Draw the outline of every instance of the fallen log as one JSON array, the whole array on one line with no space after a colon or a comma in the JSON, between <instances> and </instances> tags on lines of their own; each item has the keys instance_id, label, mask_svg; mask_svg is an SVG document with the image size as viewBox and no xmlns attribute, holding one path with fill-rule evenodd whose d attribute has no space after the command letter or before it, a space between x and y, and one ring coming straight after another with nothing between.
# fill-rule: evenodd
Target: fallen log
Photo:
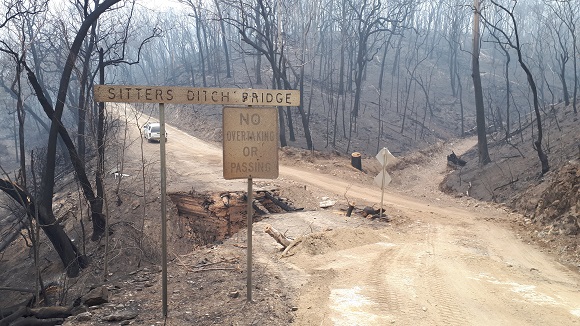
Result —
<instances>
[{"instance_id":1,"label":"fallen log","mask_svg":"<svg viewBox=\"0 0 580 326\"><path fill-rule=\"evenodd\" d=\"M30 308L29 313L37 318L42 319L65 318L72 316L71 307L59 306L54 306L50 307Z\"/></svg>"},{"instance_id":2,"label":"fallen log","mask_svg":"<svg viewBox=\"0 0 580 326\"><path fill-rule=\"evenodd\" d=\"M61 323L66 318L72 315L71 307L65 307L59 306L35 308L30 308L26 306L21 306L11 314L0 320L0 326L27 325L55 325Z\"/></svg>"},{"instance_id":3,"label":"fallen log","mask_svg":"<svg viewBox=\"0 0 580 326\"><path fill-rule=\"evenodd\" d=\"M19 309L24 306L29 306L33 301L35 297L36 296L32 295L31 296L23 301L11 306L7 307L0 307L0 321L4 318L9 316Z\"/></svg>"},{"instance_id":4,"label":"fallen log","mask_svg":"<svg viewBox=\"0 0 580 326\"><path fill-rule=\"evenodd\" d=\"M374 207L367 206L363 208L362 216L365 217L371 216L378 214L379 212L378 210L373 208Z\"/></svg>"},{"instance_id":5,"label":"fallen log","mask_svg":"<svg viewBox=\"0 0 580 326\"><path fill-rule=\"evenodd\" d=\"M8 316L0 320L0 326L6 326L10 325L15 321L21 317L27 315L27 312L29 308L25 306L22 306Z\"/></svg>"},{"instance_id":6,"label":"fallen log","mask_svg":"<svg viewBox=\"0 0 580 326\"><path fill-rule=\"evenodd\" d=\"M281 233L280 232L269 225L268 224L265 228L265 232L275 239L275 240L285 248L287 248L292 242L292 240L288 238Z\"/></svg>"},{"instance_id":7,"label":"fallen log","mask_svg":"<svg viewBox=\"0 0 580 326\"><path fill-rule=\"evenodd\" d=\"M461 166L461 167L465 166L467 162L459 157L452 151L452 154L448 155L447 158L448 164L451 163L455 165L456 166Z\"/></svg>"},{"instance_id":8,"label":"fallen log","mask_svg":"<svg viewBox=\"0 0 580 326\"><path fill-rule=\"evenodd\" d=\"M286 211L296 211L297 209L285 203L274 196L270 193L268 192L264 192L265 196L275 204L281 208Z\"/></svg>"},{"instance_id":9,"label":"fallen log","mask_svg":"<svg viewBox=\"0 0 580 326\"><path fill-rule=\"evenodd\" d=\"M63 323L65 319L63 318L41 319L39 319L35 317L28 317L24 318L21 318L10 324L10 326L50 326L59 325Z\"/></svg>"},{"instance_id":10,"label":"fallen log","mask_svg":"<svg viewBox=\"0 0 580 326\"><path fill-rule=\"evenodd\" d=\"M253 202L253 207L255 212L260 215L265 215L270 213L267 209L267 208L263 206L263 205L260 201L256 200L254 201Z\"/></svg>"},{"instance_id":11,"label":"fallen log","mask_svg":"<svg viewBox=\"0 0 580 326\"><path fill-rule=\"evenodd\" d=\"M381 211L380 209L376 209L372 207L367 206L363 209L362 216L368 218L379 218L386 217L385 211L383 210L381 216Z\"/></svg>"}]
</instances>

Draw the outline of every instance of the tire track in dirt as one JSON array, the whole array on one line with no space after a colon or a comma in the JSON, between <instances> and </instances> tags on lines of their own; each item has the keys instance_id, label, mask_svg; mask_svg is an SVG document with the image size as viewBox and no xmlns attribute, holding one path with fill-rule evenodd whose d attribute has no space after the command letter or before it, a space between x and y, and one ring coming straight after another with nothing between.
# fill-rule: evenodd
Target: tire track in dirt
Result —
<instances>
[{"instance_id":1,"label":"tire track in dirt","mask_svg":"<svg viewBox=\"0 0 580 326\"><path fill-rule=\"evenodd\" d=\"M391 322L404 325L408 325L419 319L420 311L412 301L408 294L409 290L412 285L409 278L404 278L397 266L407 266L409 263L408 258L396 246L388 249L383 250L372 263L366 279L366 283L372 299L379 306L375 309L375 313L382 315L387 315Z\"/></svg>"},{"instance_id":2,"label":"tire track in dirt","mask_svg":"<svg viewBox=\"0 0 580 326\"><path fill-rule=\"evenodd\" d=\"M464 325L469 324L460 303L456 302L457 295L450 290L454 287L448 283L445 272L440 269L438 265L444 263L444 258L439 256L439 241L446 237L440 226L418 221L413 226L412 231L405 238L414 238L414 244L401 243L400 247L405 249L401 253L408 258L397 261L395 265L402 266L400 274L407 282L408 286L406 290L409 300L405 305L409 319L408 324L427 325Z\"/></svg>"},{"instance_id":3,"label":"tire track in dirt","mask_svg":"<svg viewBox=\"0 0 580 326\"><path fill-rule=\"evenodd\" d=\"M456 326L469 324L466 318L463 314L465 310L456 302L456 297L450 291L446 291L449 286L445 282L443 273L434 264L426 268L425 275L426 286L428 289L430 297L434 300L434 305L429 309L433 309L435 311L430 313L438 321L434 324L441 325L447 325Z\"/></svg>"},{"instance_id":4,"label":"tire track in dirt","mask_svg":"<svg viewBox=\"0 0 580 326\"><path fill-rule=\"evenodd\" d=\"M438 258L439 251L438 242L442 236L441 229L430 224L426 224L422 233L425 235L427 248L426 254L421 256L421 262L417 265L422 266L421 274L424 275L423 279L423 288L427 289L428 298L434 302L429 308L429 314L435 320L434 324L439 325L464 325L468 324L466 318L461 314L466 309L462 309L456 299L457 296L447 290L450 286L445 280L445 275L437 265L442 260ZM425 307L426 312L428 307Z\"/></svg>"}]
</instances>

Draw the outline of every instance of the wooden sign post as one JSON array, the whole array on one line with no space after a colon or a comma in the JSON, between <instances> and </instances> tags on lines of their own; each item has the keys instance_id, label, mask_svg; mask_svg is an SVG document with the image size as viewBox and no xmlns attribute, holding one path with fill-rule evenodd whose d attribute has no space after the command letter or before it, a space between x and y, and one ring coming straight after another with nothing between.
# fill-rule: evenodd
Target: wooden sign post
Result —
<instances>
[{"instance_id":1,"label":"wooden sign post","mask_svg":"<svg viewBox=\"0 0 580 326\"><path fill-rule=\"evenodd\" d=\"M197 88L165 86L101 85L94 85L94 101L99 102L138 103L159 103L161 174L162 265L162 296L163 316L167 317L167 258L166 211L166 172L165 149L165 104L204 104L227 105L267 106L271 108L248 108L238 107L224 108L224 130L228 127L229 133L224 133L224 179L248 178L248 186L247 218L248 224L247 269L247 301L252 301L252 202L252 178L265 178L274 179L278 177L278 119L276 106L300 106L300 92L296 90L246 89L230 88Z\"/></svg>"},{"instance_id":2,"label":"wooden sign post","mask_svg":"<svg viewBox=\"0 0 580 326\"><path fill-rule=\"evenodd\" d=\"M253 193L252 186L254 178L276 179L279 173L278 158L278 137L279 133L278 120L278 111L275 107L261 108L248 107L244 108L234 107L224 107L223 112L223 175L225 179L248 179L247 204L247 295L247 301L252 302L252 257Z\"/></svg>"}]
</instances>

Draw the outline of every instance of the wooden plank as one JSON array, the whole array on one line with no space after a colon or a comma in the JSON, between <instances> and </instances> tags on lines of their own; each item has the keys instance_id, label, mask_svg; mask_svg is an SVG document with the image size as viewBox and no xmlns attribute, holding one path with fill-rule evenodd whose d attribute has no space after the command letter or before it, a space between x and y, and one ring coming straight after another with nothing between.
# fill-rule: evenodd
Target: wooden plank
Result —
<instances>
[{"instance_id":1,"label":"wooden plank","mask_svg":"<svg viewBox=\"0 0 580 326\"><path fill-rule=\"evenodd\" d=\"M142 103L192 104L240 105L263 106L300 106L300 92L295 90L251 89L227 88L195 88L171 86L145 86L123 85L94 85L94 98L96 102Z\"/></svg>"}]
</instances>

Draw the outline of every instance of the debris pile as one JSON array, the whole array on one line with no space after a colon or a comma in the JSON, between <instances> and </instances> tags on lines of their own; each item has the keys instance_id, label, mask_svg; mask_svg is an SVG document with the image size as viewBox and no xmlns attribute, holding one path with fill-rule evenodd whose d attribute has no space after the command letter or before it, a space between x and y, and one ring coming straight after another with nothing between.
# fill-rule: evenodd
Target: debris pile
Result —
<instances>
[{"instance_id":1,"label":"debris pile","mask_svg":"<svg viewBox=\"0 0 580 326\"><path fill-rule=\"evenodd\" d=\"M222 241L226 238L230 237L241 229L246 227L247 203L247 193L241 192L199 193L193 191L188 193L173 193L169 195L176 207L179 218L178 227L181 237L186 237L192 240L196 245L206 245ZM301 210L294 207L288 199L280 197L278 189L257 189L253 195L254 220L258 221L267 214Z\"/></svg>"}]
</instances>

